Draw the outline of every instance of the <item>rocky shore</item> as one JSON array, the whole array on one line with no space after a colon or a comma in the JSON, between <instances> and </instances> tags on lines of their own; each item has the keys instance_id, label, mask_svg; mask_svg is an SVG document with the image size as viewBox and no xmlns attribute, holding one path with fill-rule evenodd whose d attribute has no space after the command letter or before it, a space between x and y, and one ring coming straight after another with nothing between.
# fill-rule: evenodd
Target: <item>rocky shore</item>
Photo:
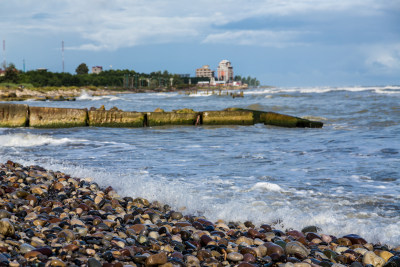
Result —
<instances>
[{"instance_id":1,"label":"rocky shore","mask_svg":"<svg viewBox=\"0 0 400 267\"><path fill-rule=\"evenodd\" d=\"M0 266L166 266L238 266L242 267L263 266L297 267L332 266L336 267L345 266L359 267L364 266L400 266L400 247L389 247L385 245L369 243L359 235L333 236L323 232L316 226L308 226L300 230L289 229L284 231L279 230L268 224L257 226L250 222L212 222L203 217L184 214L156 201L151 203L146 199L120 196L112 187L102 188L87 179L79 179L60 172L48 170L38 166L23 166L17 163L9 161L0 165Z\"/></svg>"},{"instance_id":2,"label":"rocky shore","mask_svg":"<svg viewBox=\"0 0 400 267\"><path fill-rule=\"evenodd\" d=\"M92 96L100 96L121 94L140 93L174 92L179 90L172 88L144 88L130 89L114 88L110 89L89 87L90 88L71 88L68 87L64 88L47 89L49 88L37 89L20 88L14 89L0 88L0 101L22 101L26 100L47 101L74 101L78 97L84 92Z\"/></svg>"},{"instance_id":3,"label":"rocky shore","mask_svg":"<svg viewBox=\"0 0 400 267\"><path fill-rule=\"evenodd\" d=\"M128 93L132 93L131 91L123 90L92 89L90 88L62 88L54 90L33 90L25 88L23 89L20 88L16 89L0 89L0 101L22 101L30 99L30 100L43 101L49 100L50 101L74 101L76 97L79 97L84 92L90 95L95 96L99 96L119 94Z\"/></svg>"}]
</instances>

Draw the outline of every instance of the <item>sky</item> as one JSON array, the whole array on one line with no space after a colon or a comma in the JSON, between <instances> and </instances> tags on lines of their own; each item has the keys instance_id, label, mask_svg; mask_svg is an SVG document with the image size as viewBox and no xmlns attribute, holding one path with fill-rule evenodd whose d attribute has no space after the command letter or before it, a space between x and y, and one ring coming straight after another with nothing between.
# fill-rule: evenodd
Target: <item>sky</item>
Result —
<instances>
[{"instance_id":1,"label":"sky","mask_svg":"<svg viewBox=\"0 0 400 267\"><path fill-rule=\"evenodd\" d=\"M62 42L64 41L64 66L66 72L74 73L79 63L86 63L88 67L101 66L105 69L126 69L147 73L166 70L172 73L195 75L195 69L207 64L216 71L219 61L226 59L231 62L235 75L256 77L264 85L297 87L302 86L355 86L400 85L400 0L195 0L39 0L0 0L0 38L5 41L5 48L1 52L1 61L12 62L20 69L30 70L45 68L53 72L63 72Z\"/></svg>"}]
</instances>

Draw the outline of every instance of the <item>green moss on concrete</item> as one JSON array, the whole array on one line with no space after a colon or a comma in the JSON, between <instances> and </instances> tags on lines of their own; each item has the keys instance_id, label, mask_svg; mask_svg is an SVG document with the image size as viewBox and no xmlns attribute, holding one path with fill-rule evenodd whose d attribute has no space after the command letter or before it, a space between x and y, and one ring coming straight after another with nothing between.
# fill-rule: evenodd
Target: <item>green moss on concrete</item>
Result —
<instances>
[{"instance_id":1,"label":"green moss on concrete","mask_svg":"<svg viewBox=\"0 0 400 267\"><path fill-rule=\"evenodd\" d=\"M184 108L185 109L173 110L173 112L178 113L198 113L192 109Z\"/></svg>"},{"instance_id":2,"label":"green moss on concrete","mask_svg":"<svg viewBox=\"0 0 400 267\"><path fill-rule=\"evenodd\" d=\"M225 111L204 111L202 114L202 123L205 125L253 125L254 123L254 117L253 112L249 111L241 110Z\"/></svg>"},{"instance_id":3,"label":"green moss on concrete","mask_svg":"<svg viewBox=\"0 0 400 267\"><path fill-rule=\"evenodd\" d=\"M309 120L291 116L287 115L270 112L262 112L259 116L259 121L262 122L267 125L271 125L283 127L298 127L303 128L307 127L312 128L322 128L323 124L322 122L311 121Z\"/></svg>"},{"instance_id":4,"label":"green moss on concrete","mask_svg":"<svg viewBox=\"0 0 400 267\"><path fill-rule=\"evenodd\" d=\"M153 126L174 125L195 125L197 119L198 113L189 113L167 112L148 112L147 115L147 126Z\"/></svg>"},{"instance_id":5,"label":"green moss on concrete","mask_svg":"<svg viewBox=\"0 0 400 267\"><path fill-rule=\"evenodd\" d=\"M145 114L138 112L133 112L113 111L98 110L94 111L89 111L88 116L89 114L89 120L88 122L89 126L104 127L114 127L118 128L123 127L133 127L131 128L139 127L143 127L145 122Z\"/></svg>"},{"instance_id":6,"label":"green moss on concrete","mask_svg":"<svg viewBox=\"0 0 400 267\"><path fill-rule=\"evenodd\" d=\"M14 104L0 103L0 127L5 127L9 128L18 127L26 127L28 124L29 113L29 109L28 105L18 104Z\"/></svg>"},{"instance_id":7,"label":"green moss on concrete","mask_svg":"<svg viewBox=\"0 0 400 267\"><path fill-rule=\"evenodd\" d=\"M30 112L29 121L29 126L37 128L61 128L78 127L87 126L88 117L88 113L86 109L75 109L63 108L41 107L29 107Z\"/></svg>"}]
</instances>

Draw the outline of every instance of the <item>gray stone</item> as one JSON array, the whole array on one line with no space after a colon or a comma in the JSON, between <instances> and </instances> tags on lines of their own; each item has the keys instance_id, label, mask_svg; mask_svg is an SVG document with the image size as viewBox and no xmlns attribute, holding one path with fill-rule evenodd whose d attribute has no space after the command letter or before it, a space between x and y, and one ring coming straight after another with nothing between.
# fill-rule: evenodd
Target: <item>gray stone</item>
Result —
<instances>
[{"instance_id":1,"label":"gray stone","mask_svg":"<svg viewBox=\"0 0 400 267\"><path fill-rule=\"evenodd\" d=\"M285 250L287 254L292 255L300 256L302 258L306 258L310 253L310 252L304 245L297 241L287 243Z\"/></svg>"}]
</instances>

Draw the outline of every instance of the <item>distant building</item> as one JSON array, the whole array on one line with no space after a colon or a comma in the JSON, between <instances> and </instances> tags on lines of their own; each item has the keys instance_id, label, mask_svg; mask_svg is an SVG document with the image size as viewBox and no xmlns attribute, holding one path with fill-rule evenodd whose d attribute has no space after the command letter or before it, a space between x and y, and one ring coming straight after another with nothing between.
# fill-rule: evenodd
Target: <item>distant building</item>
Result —
<instances>
[{"instance_id":1,"label":"distant building","mask_svg":"<svg viewBox=\"0 0 400 267\"><path fill-rule=\"evenodd\" d=\"M94 74L98 74L102 72L103 71L103 67L101 66L93 66L92 69L92 73Z\"/></svg>"},{"instance_id":2,"label":"distant building","mask_svg":"<svg viewBox=\"0 0 400 267\"><path fill-rule=\"evenodd\" d=\"M218 72L218 81L232 82L233 80L233 68L230 61L226 60L222 60L219 64L217 72Z\"/></svg>"},{"instance_id":3,"label":"distant building","mask_svg":"<svg viewBox=\"0 0 400 267\"><path fill-rule=\"evenodd\" d=\"M209 65L205 65L201 68L196 69L196 77L205 77L210 78L214 77L214 71L210 69L210 66Z\"/></svg>"},{"instance_id":4,"label":"distant building","mask_svg":"<svg viewBox=\"0 0 400 267\"><path fill-rule=\"evenodd\" d=\"M38 68L37 71L43 72L47 72L48 69L46 68Z\"/></svg>"},{"instance_id":5,"label":"distant building","mask_svg":"<svg viewBox=\"0 0 400 267\"><path fill-rule=\"evenodd\" d=\"M0 77L3 76L5 76L5 70L2 70L0 67Z\"/></svg>"},{"instance_id":6,"label":"distant building","mask_svg":"<svg viewBox=\"0 0 400 267\"><path fill-rule=\"evenodd\" d=\"M176 74L181 78L189 78L190 76L190 74Z\"/></svg>"}]
</instances>

